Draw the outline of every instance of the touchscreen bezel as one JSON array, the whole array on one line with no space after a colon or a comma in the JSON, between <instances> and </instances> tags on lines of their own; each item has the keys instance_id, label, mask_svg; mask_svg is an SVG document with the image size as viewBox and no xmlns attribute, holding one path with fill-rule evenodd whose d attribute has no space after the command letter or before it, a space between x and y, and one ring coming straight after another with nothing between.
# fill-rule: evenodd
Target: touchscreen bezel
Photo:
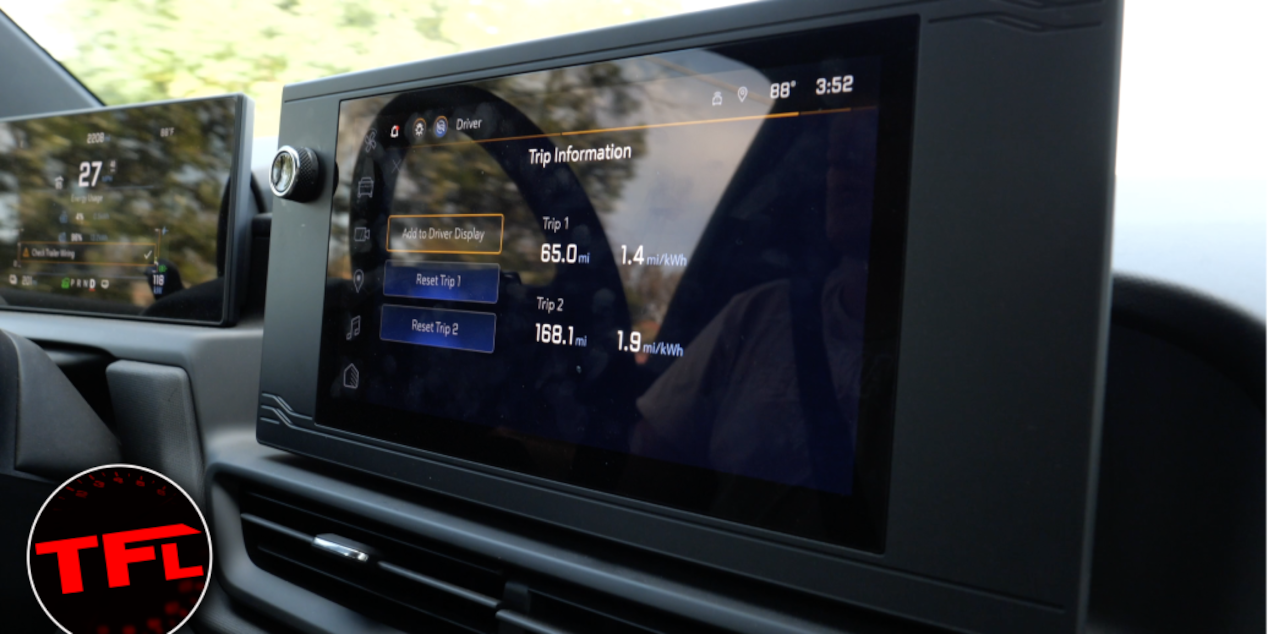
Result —
<instances>
[{"instance_id":1,"label":"touchscreen bezel","mask_svg":"<svg viewBox=\"0 0 1268 634\"><path fill-rule=\"evenodd\" d=\"M99 115L104 112L123 111L192 103L212 99L229 99L233 101L234 121L231 143L231 158L228 183L221 205L228 208L222 244L218 242L216 250L224 249L224 271L222 276L224 287L220 316L215 319L151 316L125 312L111 305L91 306L84 300L82 308L54 307L0 304L0 310L100 317L164 323L172 323L209 326L230 326L237 322L246 294L248 267L250 217L259 210L251 184L251 143L254 119L254 101L243 93L167 100L125 105L72 110L13 117L0 118L0 122L17 122L83 115Z\"/></svg>"},{"instance_id":2,"label":"touchscreen bezel","mask_svg":"<svg viewBox=\"0 0 1268 634\"><path fill-rule=\"evenodd\" d=\"M1111 210L1122 2L1082 3L1059 10L1016 3L1002 9L996 0L918 3L880 0L844 5L838 2L754 3L422 61L286 86L279 142L316 151L324 185L335 179L334 149L340 100L480 79L895 17L915 19L920 29L903 286L901 364L896 389L885 550L875 553L765 531L637 500L522 476L313 425L330 227L330 189L310 203L276 200L256 439L264 445L348 468L340 477L361 478L354 470L444 495L443 502L476 513L495 513L525 530L589 536L827 598L965 631L1080 632L1086 610L1108 315ZM265 464L281 457L261 449Z\"/></svg>"},{"instance_id":3,"label":"touchscreen bezel","mask_svg":"<svg viewBox=\"0 0 1268 634\"><path fill-rule=\"evenodd\" d=\"M702 49L756 68L780 68L814 64L823 59L879 58L878 135L863 346L864 390L860 390L858 433L868 463L857 465L855 479L859 484L852 496L769 483L763 480L531 435L531 445L546 454L577 453L566 481L533 462L511 461L511 453L489 451L491 427L339 398L319 389L315 421L319 427L479 465L516 477L543 478L726 520L742 530L751 527L877 552L883 549L900 309L915 77L916 23L912 20L896 19L865 24L829 27L789 36L740 40ZM765 499L779 495L794 507L822 509L813 517L789 521L785 513L746 518L744 509L714 503L709 490L731 490ZM327 288L327 312L322 350L342 335L337 285ZM336 353L324 352L318 384L328 384L339 370ZM405 93L385 93L393 98Z\"/></svg>"}]
</instances>

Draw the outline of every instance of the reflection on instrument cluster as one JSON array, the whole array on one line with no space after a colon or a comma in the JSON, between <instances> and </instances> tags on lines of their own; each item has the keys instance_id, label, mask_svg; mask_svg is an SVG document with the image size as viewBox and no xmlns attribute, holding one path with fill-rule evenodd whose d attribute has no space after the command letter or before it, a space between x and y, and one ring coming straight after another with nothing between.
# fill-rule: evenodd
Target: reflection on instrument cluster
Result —
<instances>
[{"instance_id":1,"label":"reflection on instrument cluster","mask_svg":"<svg viewBox=\"0 0 1268 634\"><path fill-rule=\"evenodd\" d=\"M218 248L228 221L225 200L234 160L242 97L223 97L0 122L0 255L8 273L0 285L0 295L8 305L44 309L143 315L162 314L154 305L194 287L212 282L224 273L224 251ZM220 319L219 289L202 289L208 299L205 318Z\"/></svg>"}]
</instances>

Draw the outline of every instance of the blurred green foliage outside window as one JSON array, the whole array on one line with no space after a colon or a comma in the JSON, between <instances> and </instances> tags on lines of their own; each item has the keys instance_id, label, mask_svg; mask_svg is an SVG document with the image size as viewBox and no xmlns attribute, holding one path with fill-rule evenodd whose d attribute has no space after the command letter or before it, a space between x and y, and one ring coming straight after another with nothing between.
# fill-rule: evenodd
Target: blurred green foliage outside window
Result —
<instances>
[{"instance_id":1,"label":"blurred green foliage outside window","mask_svg":"<svg viewBox=\"0 0 1268 634\"><path fill-rule=\"evenodd\" d=\"M0 8L108 105L243 92L257 101L255 136L277 135L282 85L295 82L717 6L737 3L733 0L385 0L343 2L331 0L0 0Z\"/></svg>"}]
</instances>

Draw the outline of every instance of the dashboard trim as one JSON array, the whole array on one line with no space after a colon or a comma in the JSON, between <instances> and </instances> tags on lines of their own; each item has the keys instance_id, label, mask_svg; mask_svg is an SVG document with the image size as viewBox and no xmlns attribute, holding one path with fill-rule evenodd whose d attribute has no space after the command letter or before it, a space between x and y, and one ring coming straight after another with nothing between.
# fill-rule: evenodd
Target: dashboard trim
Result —
<instances>
[{"instance_id":1,"label":"dashboard trim","mask_svg":"<svg viewBox=\"0 0 1268 634\"><path fill-rule=\"evenodd\" d=\"M286 87L280 142L314 148L322 158L323 178L331 178L339 100L872 19L916 15L920 21L914 138L888 532L884 555L738 534L700 518L604 498L576 487L541 482L361 438L266 422L256 427L259 442L332 462L361 465L366 471L488 506L511 507L540 520L840 601L962 630L1068 632L1081 629L1086 613L1109 309L1109 257L1121 2L1086 3L1043 14L1053 24L1101 23L1097 26L1039 33L981 20L943 20L999 7L989 0L943 2L864 2L845 10L833 2L758 3L403 65ZM266 318L261 392L284 398L296 412L314 413L320 319L330 227L330 191L308 204L276 200L271 281ZM972 610L967 595L983 598ZM1029 16L1041 9L1015 8Z\"/></svg>"}]
</instances>

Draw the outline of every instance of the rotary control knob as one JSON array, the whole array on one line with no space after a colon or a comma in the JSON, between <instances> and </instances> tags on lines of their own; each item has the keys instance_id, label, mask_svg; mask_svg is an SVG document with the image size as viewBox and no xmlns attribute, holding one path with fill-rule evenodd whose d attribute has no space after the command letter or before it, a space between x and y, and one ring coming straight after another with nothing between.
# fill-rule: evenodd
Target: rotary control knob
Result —
<instances>
[{"instance_id":1,"label":"rotary control knob","mask_svg":"<svg viewBox=\"0 0 1268 634\"><path fill-rule=\"evenodd\" d=\"M319 193L320 181L319 161L315 152L308 148L294 148L290 146L282 146L277 151L270 170L270 187L274 195L281 198L301 202L312 200Z\"/></svg>"}]
</instances>

